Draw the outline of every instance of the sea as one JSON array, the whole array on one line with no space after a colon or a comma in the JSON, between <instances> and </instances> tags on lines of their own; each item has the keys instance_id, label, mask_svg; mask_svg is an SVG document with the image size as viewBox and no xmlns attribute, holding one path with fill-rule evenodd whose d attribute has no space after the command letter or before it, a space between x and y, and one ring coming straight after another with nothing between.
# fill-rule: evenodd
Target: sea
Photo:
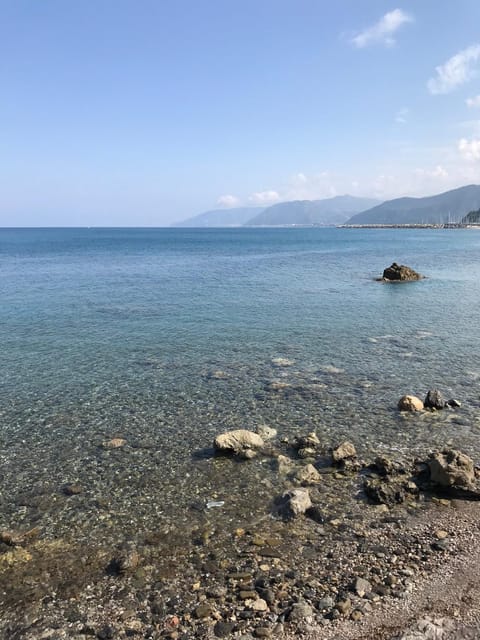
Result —
<instances>
[{"instance_id":1,"label":"sea","mask_svg":"<svg viewBox=\"0 0 480 640\"><path fill-rule=\"evenodd\" d=\"M326 451L346 439L354 443L360 457L368 461L380 454L396 458L420 456L448 444L480 460L480 232L470 229L337 229L333 228L215 229L123 228L16 229L0 229L0 389L0 529L25 531L36 526L45 539L74 540L76 544L115 545L153 531L174 534L176 544L190 545L207 525L220 536L271 515L272 499L284 489L270 458L239 462L213 453L214 436L231 429L270 427L278 432L274 447L315 430ZM398 399L406 393L422 397L433 387L461 403L460 409L404 415L397 410ZM389 284L376 280L393 261L410 266L427 277L413 283ZM333 517L359 507L352 506L326 477L324 507ZM104 445L113 438L124 439L124 445L113 450ZM74 496L64 490L70 483L79 486Z\"/></svg>"}]
</instances>

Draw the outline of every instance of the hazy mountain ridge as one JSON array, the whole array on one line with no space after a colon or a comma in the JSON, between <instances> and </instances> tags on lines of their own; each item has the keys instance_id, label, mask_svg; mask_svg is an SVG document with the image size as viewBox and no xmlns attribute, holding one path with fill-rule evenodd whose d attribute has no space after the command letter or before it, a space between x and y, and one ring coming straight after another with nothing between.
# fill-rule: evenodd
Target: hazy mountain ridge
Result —
<instances>
[{"instance_id":1,"label":"hazy mountain ridge","mask_svg":"<svg viewBox=\"0 0 480 640\"><path fill-rule=\"evenodd\" d=\"M354 214L372 207L381 201L370 198L363 198L346 195L326 199L314 200L300 200L278 203L267 208L244 224L251 226L273 226L296 225L319 225L330 226L344 223Z\"/></svg>"},{"instance_id":2,"label":"hazy mountain ridge","mask_svg":"<svg viewBox=\"0 0 480 640\"><path fill-rule=\"evenodd\" d=\"M250 219L263 211L265 207L238 207L236 208L210 210L199 214L180 222L172 224L173 227L235 227L242 226Z\"/></svg>"},{"instance_id":3,"label":"hazy mountain ridge","mask_svg":"<svg viewBox=\"0 0 480 640\"><path fill-rule=\"evenodd\" d=\"M465 215L472 211L480 208L480 185L468 185L435 195L421 198L405 197L387 201L366 211L356 214L348 220L347 224L436 224L452 222L460 222Z\"/></svg>"}]
</instances>

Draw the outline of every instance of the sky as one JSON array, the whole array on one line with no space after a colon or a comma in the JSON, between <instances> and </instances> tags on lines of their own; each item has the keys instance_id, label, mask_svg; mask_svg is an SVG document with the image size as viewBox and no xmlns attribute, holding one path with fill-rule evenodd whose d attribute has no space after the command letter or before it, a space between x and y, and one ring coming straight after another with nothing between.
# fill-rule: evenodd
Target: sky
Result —
<instances>
[{"instance_id":1,"label":"sky","mask_svg":"<svg viewBox=\"0 0 480 640\"><path fill-rule=\"evenodd\" d=\"M480 4L479 0L386 2L373 0L0 0L0 226L164 226L210 209L268 205L287 200L324 198L346 193L386 199L407 195L429 195L467 184L480 183Z\"/></svg>"}]
</instances>

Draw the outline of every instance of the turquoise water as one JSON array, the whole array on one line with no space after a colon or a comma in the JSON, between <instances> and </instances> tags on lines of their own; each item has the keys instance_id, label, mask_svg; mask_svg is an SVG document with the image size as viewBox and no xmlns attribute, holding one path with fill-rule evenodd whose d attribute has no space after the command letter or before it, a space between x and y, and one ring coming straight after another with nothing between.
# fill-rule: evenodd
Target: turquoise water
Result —
<instances>
[{"instance_id":1,"label":"turquoise water","mask_svg":"<svg viewBox=\"0 0 480 640\"><path fill-rule=\"evenodd\" d=\"M191 505L213 497L227 498L225 508L210 515L234 526L258 512L267 512L276 478L267 463L250 463L238 478L232 475L231 461L211 458L207 450L215 434L230 428L254 427L263 422L278 429L281 438L316 430L327 447L348 436L365 457L378 452L422 452L449 441L476 457L480 453L478 420L480 363L480 234L473 230L239 229L227 230L149 229L0 229L0 304L1 355L0 456L3 490L0 527L41 526L46 535L121 539L143 528L173 525L194 528L203 517ZM404 418L398 415L395 402L405 393L423 394L433 386L463 402L459 411ZM407 264L429 277L417 283L390 285L374 281L392 261ZM83 494L67 499L59 493L63 483L76 481L84 487ZM112 437L126 438L126 448L105 452L98 444ZM254 501L244 495L249 481L260 482ZM271 359L281 357L294 361L290 367L276 368ZM271 382L284 382L285 388L273 389Z\"/></svg>"}]
</instances>

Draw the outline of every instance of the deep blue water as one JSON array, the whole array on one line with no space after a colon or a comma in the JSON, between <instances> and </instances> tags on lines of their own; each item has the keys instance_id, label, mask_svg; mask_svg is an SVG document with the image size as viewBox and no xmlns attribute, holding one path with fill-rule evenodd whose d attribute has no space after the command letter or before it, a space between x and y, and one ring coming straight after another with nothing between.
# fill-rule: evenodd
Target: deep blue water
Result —
<instances>
[{"instance_id":1,"label":"deep blue water","mask_svg":"<svg viewBox=\"0 0 480 640\"><path fill-rule=\"evenodd\" d=\"M328 440L348 436L365 450L426 448L446 440L477 453L480 362L480 234L473 230L357 230L304 229L0 229L1 436L4 480L13 496L33 483L46 484L53 493L59 483L75 478L112 492L113 478L126 484L121 500L134 500L143 518L137 484L123 459L107 469L98 462L97 447L101 440L119 434L136 447L148 451L133 467L153 479L158 462L153 453L161 450L164 470L154 481L164 494L166 512L183 495L219 493L224 477L192 464L192 451L209 445L214 434L223 429L268 422L284 435L316 429ZM395 411L396 400L405 393L423 394L432 386L463 402L459 414L438 416L435 423L421 418L404 421ZM374 281L392 261L408 264L428 277L420 282L394 285ZM48 523L73 514L54 503L41 517ZM290 385L285 393L270 393L269 383L278 380ZM9 524L16 518L15 501L0 516ZM279 356L294 361L291 367L276 368L271 361ZM214 371L225 372L224 380L210 377Z\"/></svg>"}]
</instances>

